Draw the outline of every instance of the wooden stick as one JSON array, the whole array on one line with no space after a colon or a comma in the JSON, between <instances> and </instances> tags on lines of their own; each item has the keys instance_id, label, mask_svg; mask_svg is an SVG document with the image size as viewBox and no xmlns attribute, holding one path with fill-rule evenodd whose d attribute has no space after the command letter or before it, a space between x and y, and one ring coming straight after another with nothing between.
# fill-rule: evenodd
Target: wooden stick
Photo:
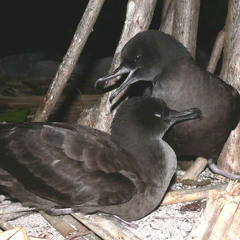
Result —
<instances>
[{"instance_id":1,"label":"wooden stick","mask_svg":"<svg viewBox=\"0 0 240 240\"><path fill-rule=\"evenodd\" d=\"M197 34L198 24L199 14L200 4L200 0L189 1L181 0L177 0L174 5L174 15L173 20L172 35L184 45L188 50L195 59L196 47Z\"/></svg>"},{"instance_id":2,"label":"wooden stick","mask_svg":"<svg viewBox=\"0 0 240 240\"><path fill-rule=\"evenodd\" d=\"M94 232L99 236L105 240L117 240L121 239L128 240L141 240L129 230L116 221L113 221L113 219L109 220L107 218L97 215L86 215L79 213L74 213L76 214L72 214L72 215L90 229Z\"/></svg>"},{"instance_id":3,"label":"wooden stick","mask_svg":"<svg viewBox=\"0 0 240 240\"><path fill-rule=\"evenodd\" d=\"M47 214L43 211L40 211L41 215L56 229L59 233L65 237L72 235L77 232L78 232L78 235L84 235L85 239L100 240L97 236L90 231L83 225L78 221L70 215L58 216L51 216ZM90 235L89 237L87 236Z\"/></svg>"},{"instance_id":4,"label":"wooden stick","mask_svg":"<svg viewBox=\"0 0 240 240\"><path fill-rule=\"evenodd\" d=\"M222 208L224 204L224 199L220 198L221 194L221 192L217 190L213 189L215 190L210 190L208 193L208 200L207 205L204 212L200 218L195 225L192 231L188 237L187 240L194 240L192 239L200 240L204 240L208 239L210 233L211 233L214 223L219 215ZM218 201L216 199L222 199Z\"/></svg>"},{"instance_id":5,"label":"wooden stick","mask_svg":"<svg viewBox=\"0 0 240 240\"><path fill-rule=\"evenodd\" d=\"M164 205L172 204L176 204L180 202L188 202L192 201L201 200L208 197L208 194L210 190L215 189L221 191L226 189L227 185L227 183L223 183L225 184L222 184L210 186L200 188L192 189L180 190L168 192L163 200L161 204Z\"/></svg>"},{"instance_id":6,"label":"wooden stick","mask_svg":"<svg viewBox=\"0 0 240 240\"><path fill-rule=\"evenodd\" d=\"M57 229L59 233L65 237L69 234L75 231L76 231L77 227L76 228L68 224L64 221L63 221L61 217L55 216L51 216L47 214L43 211L39 211L39 212L52 226Z\"/></svg>"},{"instance_id":7,"label":"wooden stick","mask_svg":"<svg viewBox=\"0 0 240 240\"><path fill-rule=\"evenodd\" d=\"M25 231L24 227L15 227L17 228L13 228L8 230L1 233L0 234L0 239L3 240L44 240L43 238L39 239L41 238L36 238L28 237L26 233L26 229Z\"/></svg>"},{"instance_id":8,"label":"wooden stick","mask_svg":"<svg viewBox=\"0 0 240 240\"><path fill-rule=\"evenodd\" d=\"M74 35L73 39L69 48L66 54L63 59L63 61L59 68L47 93L41 105L37 111L34 117L33 121L37 122L41 122L46 121L48 117L52 111L66 84L73 70L89 36L92 31L93 27L100 12L102 6L105 0L89 0L88 4L81 20Z\"/></svg>"},{"instance_id":9,"label":"wooden stick","mask_svg":"<svg viewBox=\"0 0 240 240\"><path fill-rule=\"evenodd\" d=\"M209 62L207 67L207 71L214 73L218 62L222 51L223 49L224 43L225 33L223 30L219 32L215 42L213 48Z\"/></svg>"},{"instance_id":10,"label":"wooden stick","mask_svg":"<svg viewBox=\"0 0 240 240\"><path fill-rule=\"evenodd\" d=\"M161 31L168 34L172 35L173 22L174 8L175 0L165 0L163 3L162 14L161 21L161 25L159 29Z\"/></svg>"},{"instance_id":11,"label":"wooden stick","mask_svg":"<svg viewBox=\"0 0 240 240\"><path fill-rule=\"evenodd\" d=\"M225 236L228 231L228 230L232 224L235 214L239 208L240 198L240 183L231 181L228 185L225 192L221 195L221 198L223 198L225 202L224 206L221 210L221 212L218 218L215 223L214 227L209 238L209 240L221 240L225 239L224 234ZM240 219L234 219L239 223Z\"/></svg>"},{"instance_id":12,"label":"wooden stick","mask_svg":"<svg viewBox=\"0 0 240 240\"><path fill-rule=\"evenodd\" d=\"M123 47L129 39L136 35L137 33L142 31L147 30L151 22L157 0L129 0L127 6L125 23L122 32L121 37L116 50L110 72L113 72L114 69L119 66L120 62L121 51ZM82 124L99 129L106 132L110 132L110 127L115 110L112 113L111 108L112 106L109 101L110 93L105 93L102 98L100 102L95 108L90 110L87 114L80 116L80 120Z\"/></svg>"},{"instance_id":13,"label":"wooden stick","mask_svg":"<svg viewBox=\"0 0 240 240\"><path fill-rule=\"evenodd\" d=\"M195 225L187 240L206 240L204 239L213 240L227 240L240 239L235 236L240 236L240 234L235 232L234 227L240 227L240 206L240 183L236 182L230 182L224 192L217 190L213 190L209 191L207 205L202 215L199 220ZM232 234L233 238L230 237ZM230 234L228 233L230 230Z\"/></svg>"},{"instance_id":14,"label":"wooden stick","mask_svg":"<svg viewBox=\"0 0 240 240\"><path fill-rule=\"evenodd\" d=\"M10 223L6 222L0 222L0 229L4 230L4 231L13 229L14 228Z\"/></svg>"},{"instance_id":15,"label":"wooden stick","mask_svg":"<svg viewBox=\"0 0 240 240\"><path fill-rule=\"evenodd\" d=\"M240 230L239 232L240 226L240 208L238 208L235 214L231 225L229 229L224 235L224 239L229 240L236 239L240 239Z\"/></svg>"},{"instance_id":16,"label":"wooden stick","mask_svg":"<svg viewBox=\"0 0 240 240\"><path fill-rule=\"evenodd\" d=\"M229 198L224 200L226 200L226 202L218 218L215 223L214 227L211 234L209 238L209 240L218 240L222 239L223 235L227 232L227 230L232 223L234 216L234 215L237 210L239 206L240 196L229 196Z\"/></svg>"},{"instance_id":17,"label":"wooden stick","mask_svg":"<svg viewBox=\"0 0 240 240\"><path fill-rule=\"evenodd\" d=\"M208 163L206 159L199 157L198 157L193 164L186 172L181 178L181 180L190 179L197 179L197 178L206 167Z\"/></svg>"}]
</instances>

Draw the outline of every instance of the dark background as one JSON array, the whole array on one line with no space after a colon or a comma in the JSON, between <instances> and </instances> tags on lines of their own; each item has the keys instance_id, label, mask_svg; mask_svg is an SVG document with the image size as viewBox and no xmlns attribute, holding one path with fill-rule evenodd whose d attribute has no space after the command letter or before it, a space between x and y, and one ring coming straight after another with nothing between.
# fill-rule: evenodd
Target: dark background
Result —
<instances>
[{"instance_id":1,"label":"dark background","mask_svg":"<svg viewBox=\"0 0 240 240\"><path fill-rule=\"evenodd\" d=\"M1 2L0 27L1 31L0 52L0 57L27 52L42 52L47 54L48 58L61 61L68 48L76 28L86 7L88 0L67 0L63 1L49 0L26 0L16 1L10 0ZM104 4L103 8L86 45L80 59L82 62L108 56L113 55L121 33L125 18L127 0L106 0ZM227 10L227 0L201 0L201 4L197 47L203 50L209 55L218 32L221 30L224 24ZM160 25L162 0L158 0L157 6L150 29L158 29Z\"/></svg>"}]
</instances>

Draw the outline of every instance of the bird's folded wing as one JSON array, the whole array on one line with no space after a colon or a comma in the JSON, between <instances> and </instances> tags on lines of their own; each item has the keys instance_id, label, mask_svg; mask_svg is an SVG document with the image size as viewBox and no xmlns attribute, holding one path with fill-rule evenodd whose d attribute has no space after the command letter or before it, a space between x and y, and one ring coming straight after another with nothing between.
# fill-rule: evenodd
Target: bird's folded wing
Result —
<instances>
[{"instance_id":1,"label":"bird's folded wing","mask_svg":"<svg viewBox=\"0 0 240 240\"><path fill-rule=\"evenodd\" d=\"M61 203L88 206L97 206L122 203L128 201L133 195L135 188L133 181L119 172L123 170L120 158L129 158L129 156L120 149L112 142L107 134L93 129L66 124L59 124L25 123L0 134L0 152L2 155L0 162L1 166L25 186L27 190L44 198Z\"/></svg>"}]
</instances>

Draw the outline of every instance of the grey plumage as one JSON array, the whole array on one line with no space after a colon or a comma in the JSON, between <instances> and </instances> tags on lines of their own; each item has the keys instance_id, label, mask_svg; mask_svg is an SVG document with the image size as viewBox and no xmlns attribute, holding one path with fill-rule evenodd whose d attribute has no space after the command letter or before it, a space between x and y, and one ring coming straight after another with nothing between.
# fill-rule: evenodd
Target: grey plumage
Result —
<instances>
[{"instance_id":1,"label":"grey plumage","mask_svg":"<svg viewBox=\"0 0 240 240\"><path fill-rule=\"evenodd\" d=\"M66 214L76 211L89 213L98 211L117 215L126 220L135 220L143 217L155 209L160 202L176 169L176 156L170 146L162 140L162 136L173 123L198 118L202 115L197 109L193 109L179 113L168 108L164 102L158 99L147 97L136 97L123 104L119 109L113 121L112 128L112 135L88 127L63 123L25 123L15 126L0 125L0 165L3 171L0 175L0 182L11 195L19 200L24 204L45 210L51 214Z\"/></svg>"},{"instance_id":2,"label":"grey plumage","mask_svg":"<svg viewBox=\"0 0 240 240\"><path fill-rule=\"evenodd\" d=\"M170 108L180 111L184 109L196 107L202 111L203 117L203 121L194 122L192 121L181 123L171 128L164 137L164 138L174 150L178 156L183 155L203 157L208 159L210 167L220 174L219 170L215 164L230 133L238 124L240 116L240 96L236 89L231 86L218 77L200 68L183 45L171 36L158 31L150 30L138 34L129 41L122 50L120 67L111 75L102 78L97 81L96 85L100 82L104 82L114 77L128 73L127 77L119 88L110 97L111 102L125 87L135 83L134 88L138 87L137 81L147 81L152 83L146 94L164 100ZM225 172L225 176L235 179L239 179L239 175L233 175Z\"/></svg>"}]
</instances>

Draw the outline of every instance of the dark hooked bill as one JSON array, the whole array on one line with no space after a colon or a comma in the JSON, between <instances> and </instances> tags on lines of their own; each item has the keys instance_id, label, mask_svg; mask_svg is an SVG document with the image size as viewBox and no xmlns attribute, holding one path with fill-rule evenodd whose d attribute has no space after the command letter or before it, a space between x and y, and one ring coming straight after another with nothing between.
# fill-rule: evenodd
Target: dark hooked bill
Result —
<instances>
[{"instance_id":1,"label":"dark hooked bill","mask_svg":"<svg viewBox=\"0 0 240 240\"><path fill-rule=\"evenodd\" d=\"M172 121L176 122L180 122L189 120L194 119L202 119L202 112L197 108L193 108L183 111L177 111L171 110L170 115L169 113L169 117Z\"/></svg>"},{"instance_id":2,"label":"dark hooked bill","mask_svg":"<svg viewBox=\"0 0 240 240\"><path fill-rule=\"evenodd\" d=\"M97 84L101 82L106 82L106 81L116 77L130 72L131 71L130 69L123 66L119 66L114 72L114 73L103 77L98 79L95 83L94 86L94 88L97 88Z\"/></svg>"}]
</instances>

